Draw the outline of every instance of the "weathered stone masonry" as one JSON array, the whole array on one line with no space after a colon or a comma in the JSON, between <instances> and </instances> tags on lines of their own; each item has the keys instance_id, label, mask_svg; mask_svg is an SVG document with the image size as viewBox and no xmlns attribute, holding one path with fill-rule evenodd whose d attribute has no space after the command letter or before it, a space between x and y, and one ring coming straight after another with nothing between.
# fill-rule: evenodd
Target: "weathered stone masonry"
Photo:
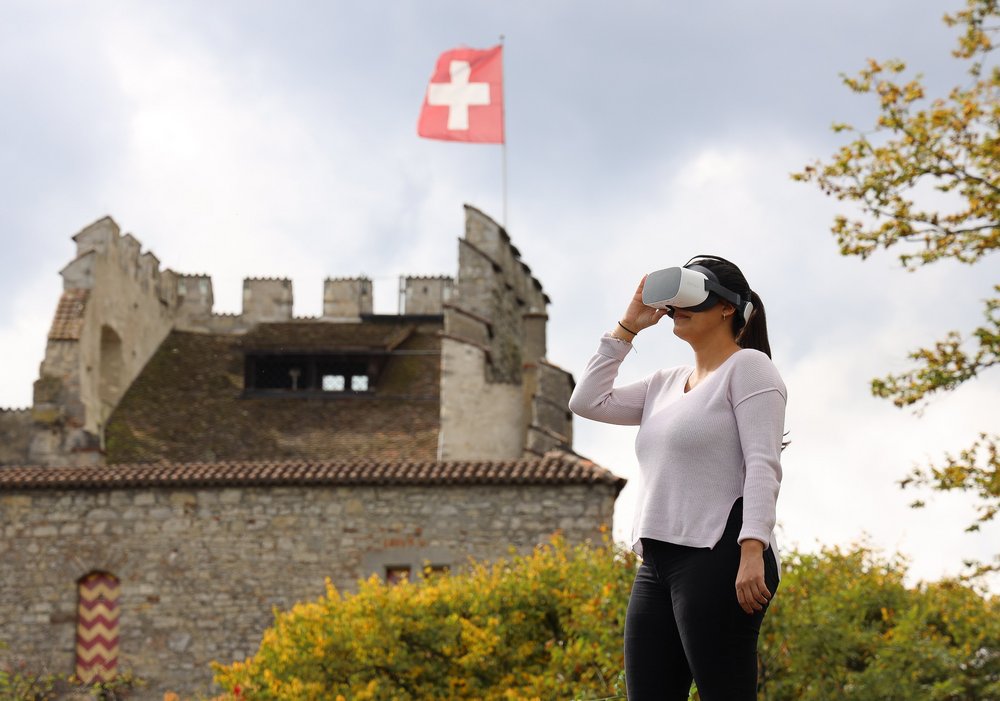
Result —
<instances>
[{"instance_id":1,"label":"weathered stone masonry","mask_svg":"<svg viewBox=\"0 0 1000 701\"><path fill-rule=\"evenodd\" d=\"M358 579L383 571L385 566L462 565L470 558L491 559L506 555L511 544L543 542L558 529L574 541L600 538L599 525L609 523L621 481L586 461L555 455L546 460L494 465L488 470L456 464L442 472L431 465L390 467L379 479L413 484L329 484L331 466L270 467L265 480L258 466L228 466L229 484L194 487L151 486L63 488L56 483L16 483L10 470L0 492L0 563L0 639L15 643L19 654L57 670L73 669L77 581L92 571L110 572L121 580L120 663L149 682L137 698L162 699L164 691L209 692L211 680L210 662L241 660L254 653L262 631L272 622L272 608L322 596L326 577L338 588L350 590ZM270 485L282 473L300 475L298 485ZM504 484L523 472L526 480L550 480L552 484ZM479 484L446 484L468 478Z\"/></svg>"}]
</instances>

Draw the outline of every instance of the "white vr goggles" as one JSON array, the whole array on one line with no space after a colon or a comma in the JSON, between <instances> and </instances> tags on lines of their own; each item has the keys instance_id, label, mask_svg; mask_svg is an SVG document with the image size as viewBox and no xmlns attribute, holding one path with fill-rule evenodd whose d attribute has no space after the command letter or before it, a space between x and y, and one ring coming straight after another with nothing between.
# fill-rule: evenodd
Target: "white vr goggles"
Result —
<instances>
[{"instance_id":1,"label":"white vr goggles","mask_svg":"<svg viewBox=\"0 0 1000 701\"><path fill-rule=\"evenodd\" d=\"M645 305L656 308L666 309L668 316L673 317L674 308L692 312L701 312L714 306L721 300L729 301L735 307L739 321L737 328L742 327L749 318L754 306L751 301L721 285L716 274L706 267L690 261L684 266L661 269L648 274L642 291L642 300ZM690 260L710 259L730 262L714 256L696 256Z\"/></svg>"}]
</instances>

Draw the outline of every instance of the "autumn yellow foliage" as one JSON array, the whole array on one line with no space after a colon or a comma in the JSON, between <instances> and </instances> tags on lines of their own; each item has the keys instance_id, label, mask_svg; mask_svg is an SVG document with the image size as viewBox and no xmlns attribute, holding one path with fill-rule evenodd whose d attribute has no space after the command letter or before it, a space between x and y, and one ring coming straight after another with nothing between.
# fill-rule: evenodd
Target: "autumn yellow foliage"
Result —
<instances>
[{"instance_id":1,"label":"autumn yellow foliage","mask_svg":"<svg viewBox=\"0 0 1000 701\"><path fill-rule=\"evenodd\" d=\"M416 699L482 699L488 701L625 698L621 673L623 666L621 639L628 594L635 571L634 557L614 545L570 547L558 536L549 545L493 563L471 563L466 571L447 575L429 575L416 581L388 586L375 577L360 584L356 593L342 593L328 583L325 596L276 614L274 626L265 632L258 652L252 659L216 668L216 681L235 698L296 700L345 698L354 701L382 701Z\"/></svg>"},{"instance_id":2,"label":"autumn yellow foliage","mask_svg":"<svg viewBox=\"0 0 1000 701\"><path fill-rule=\"evenodd\" d=\"M477 699L496 701L569 701L624 700L622 639L625 611L635 567L634 557L611 544L571 547L559 538L527 555L393 586L374 579L362 583L356 593L342 593L329 586L325 596L278 613L253 659L215 668L217 682L226 692L219 701L243 699L359 701ZM761 701L808 701L885 699L947 701L1000 698L1000 599L953 580L907 587L905 560L884 557L861 544L848 549L827 548L813 554L785 552L781 583L763 625L759 648Z\"/></svg>"}]
</instances>

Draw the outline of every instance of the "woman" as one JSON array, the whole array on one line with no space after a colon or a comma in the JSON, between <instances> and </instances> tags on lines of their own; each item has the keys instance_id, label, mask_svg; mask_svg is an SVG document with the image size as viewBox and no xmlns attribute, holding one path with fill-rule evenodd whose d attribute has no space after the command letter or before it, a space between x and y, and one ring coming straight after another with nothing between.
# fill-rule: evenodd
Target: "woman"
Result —
<instances>
[{"instance_id":1,"label":"woman","mask_svg":"<svg viewBox=\"0 0 1000 701\"><path fill-rule=\"evenodd\" d=\"M707 298L696 306L654 308L643 303L644 277L619 322L604 337L571 396L570 409L580 416L607 423L639 426L635 445L639 465L637 506L633 523L632 546L642 559L630 596L625 625L626 682L630 701L686 701L693 678L703 701L739 701L756 698L757 642L760 625L779 580L773 531L779 483L786 389L770 358L763 303L734 264L712 256L699 256L674 273L704 275ZM665 317L673 318L673 333L693 347L695 366L660 370L640 382L614 387L618 370L636 335Z\"/></svg>"}]
</instances>

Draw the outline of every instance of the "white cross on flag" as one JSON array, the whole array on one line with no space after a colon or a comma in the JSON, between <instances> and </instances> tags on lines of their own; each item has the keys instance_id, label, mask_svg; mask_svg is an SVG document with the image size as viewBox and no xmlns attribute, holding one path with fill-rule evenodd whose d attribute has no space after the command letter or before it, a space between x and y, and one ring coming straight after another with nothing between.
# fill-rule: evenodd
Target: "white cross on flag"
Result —
<instances>
[{"instance_id":1,"label":"white cross on flag","mask_svg":"<svg viewBox=\"0 0 1000 701\"><path fill-rule=\"evenodd\" d=\"M447 51L440 56L428 87L418 123L418 135L427 138L455 141L486 143L504 143L502 60L502 44L485 50L462 48Z\"/></svg>"}]
</instances>

